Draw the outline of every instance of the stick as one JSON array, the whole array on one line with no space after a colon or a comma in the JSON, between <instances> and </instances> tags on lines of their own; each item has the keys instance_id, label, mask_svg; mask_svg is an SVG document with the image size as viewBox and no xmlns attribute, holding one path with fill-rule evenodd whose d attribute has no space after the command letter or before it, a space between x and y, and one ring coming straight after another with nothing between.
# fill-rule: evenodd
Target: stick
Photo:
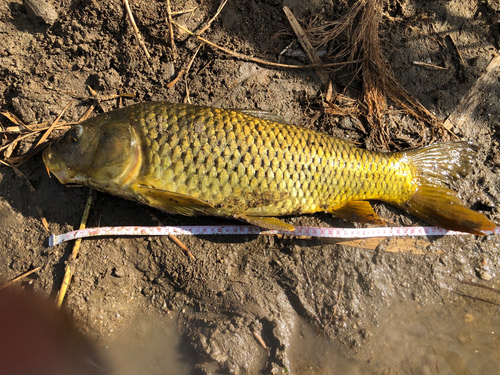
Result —
<instances>
[{"instance_id":1,"label":"stick","mask_svg":"<svg viewBox=\"0 0 500 375\"><path fill-rule=\"evenodd\" d=\"M175 236L173 235L169 235L169 238L181 248L186 254L186 255L194 261L196 261L196 259L189 249Z\"/></svg>"},{"instance_id":2,"label":"stick","mask_svg":"<svg viewBox=\"0 0 500 375\"><path fill-rule=\"evenodd\" d=\"M255 331L252 331L253 335L258 342L263 348L267 350L267 347L264 341L260 335Z\"/></svg>"},{"instance_id":3,"label":"stick","mask_svg":"<svg viewBox=\"0 0 500 375\"><path fill-rule=\"evenodd\" d=\"M188 29L173 21L173 24L192 36L196 38L202 42L222 51L234 57L245 61L249 61L264 65L275 67L293 69L306 69L320 67L326 68L331 67L339 67L344 66L350 64L356 64L364 61L364 59L354 60L346 62L336 63L331 63L316 65L317 64L301 65L291 65L287 64L275 63L264 60L229 50L214 43L202 37L197 35Z\"/></svg>"},{"instance_id":4,"label":"stick","mask_svg":"<svg viewBox=\"0 0 500 375\"><path fill-rule=\"evenodd\" d=\"M174 79L168 84L167 83L167 88L170 89L178 82L181 77L189 71L196 56L201 46L200 44L195 51L188 65L185 69L182 69Z\"/></svg>"},{"instance_id":5,"label":"stick","mask_svg":"<svg viewBox=\"0 0 500 375\"><path fill-rule=\"evenodd\" d=\"M20 275L16 277L1 285L0 284L0 289L6 288L15 282L30 275L35 272L36 272L42 268L43 267L39 266Z\"/></svg>"},{"instance_id":6,"label":"stick","mask_svg":"<svg viewBox=\"0 0 500 375\"><path fill-rule=\"evenodd\" d=\"M316 51L313 47L309 39L290 9L284 5L283 10L288 19L289 22L305 52L310 62L316 65L321 65L322 63ZM316 72L324 86L328 87L330 80L330 78L328 74L319 68L315 68Z\"/></svg>"},{"instance_id":7,"label":"stick","mask_svg":"<svg viewBox=\"0 0 500 375\"><path fill-rule=\"evenodd\" d=\"M170 0L167 0L167 19L169 26L170 40L172 52L172 59L175 60L177 59L177 53L174 36L172 21L172 14L171 9Z\"/></svg>"},{"instance_id":8,"label":"stick","mask_svg":"<svg viewBox=\"0 0 500 375\"><path fill-rule=\"evenodd\" d=\"M456 43L452 35L450 34L446 36L449 37L449 38L459 58L460 62L461 65L464 66L466 65L464 60Z\"/></svg>"},{"instance_id":9,"label":"stick","mask_svg":"<svg viewBox=\"0 0 500 375\"><path fill-rule=\"evenodd\" d=\"M126 8L129 19L131 22L137 39L144 52L148 59L152 58L151 57L142 38L142 37L136 24L132 13L129 5L128 0L123 0L123 2Z\"/></svg>"},{"instance_id":10,"label":"stick","mask_svg":"<svg viewBox=\"0 0 500 375\"><path fill-rule=\"evenodd\" d=\"M498 289L492 288L482 284L471 281L463 280L462 279L461 283L486 289L487 290L494 291L492 292L500 293L500 289Z\"/></svg>"},{"instance_id":11,"label":"stick","mask_svg":"<svg viewBox=\"0 0 500 375\"><path fill-rule=\"evenodd\" d=\"M62 116L69 107L73 102L72 100L71 102L67 104L65 108L63 109L59 115L54 121L50 127L49 127L40 140L39 140L34 148L34 150L36 150L40 144L44 142L48 137L55 127Z\"/></svg>"},{"instance_id":12,"label":"stick","mask_svg":"<svg viewBox=\"0 0 500 375\"><path fill-rule=\"evenodd\" d=\"M417 61L413 61L414 66L415 65L424 67L435 70L447 70L450 68L446 67L443 67L432 64L430 64L422 62Z\"/></svg>"},{"instance_id":13,"label":"stick","mask_svg":"<svg viewBox=\"0 0 500 375\"><path fill-rule=\"evenodd\" d=\"M28 127L27 126L27 125L15 115L7 111L0 111L0 115L1 114L8 118L8 119L14 123L23 130Z\"/></svg>"},{"instance_id":14,"label":"stick","mask_svg":"<svg viewBox=\"0 0 500 375\"><path fill-rule=\"evenodd\" d=\"M476 297L458 292L452 290L451 292L463 297L467 297L476 300L481 301L487 303L494 304L492 305L500 306L500 303L495 302L488 300L482 298Z\"/></svg>"},{"instance_id":15,"label":"stick","mask_svg":"<svg viewBox=\"0 0 500 375\"><path fill-rule=\"evenodd\" d=\"M213 22L219 15L226 4L228 0L223 0L219 6L217 11L216 12L216 13L201 30L195 34L198 36L202 34L210 27Z\"/></svg>"},{"instance_id":16,"label":"stick","mask_svg":"<svg viewBox=\"0 0 500 375\"><path fill-rule=\"evenodd\" d=\"M192 12L198 8L196 5L195 7L191 8L192 9L177 11L171 12L171 14L172 16L177 15L181 15L183 14Z\"/></svg>"},{"instance_id":17,"label":"stick","mask_svg":"<svg viewBox=\"0 0 500 375\"><path fill-rule=\"evenodd\" d=\"M171 234L167 236L175 243L185 252L188 257L195 261L196 261L196 259L187 246L182 243L175 235ZM148 210L148 212L150 216L157 224L161 226L163 225L160 221L152 212Z\"/></svg>"},{"instance_id":18,"label":"stick","mask_svg":"<svg viewBox=\"0 0 500 375\"><path fill-rule=\"evenodd\" d=\"M65 273L62 284L57 296L56 303L57 308L61 307L63 301L72 278L73 272L69 264L65 268ZM80 225L80 229L85 229L90 210L93 198L93 190L89 188L89 194ZM75 260L78 254L81 242L81 239L76 239L72 252L68 261L70 262Z\"/></svg>"},{"instance_id":19,"label":"stick","mask_svg":"<svg viewBox=\"0 0 500 375\"><path fill-rule=\"evenodd\" d=\"M486 95L491 94L491 87L497 83L500 72L500 54L492 59L486 69L486 70L460 102L453 113L447 118L443 125L447 130L451 130L454 127L455 132L468 122L473 120L472 114L483 101Z\"/></svg>"}]
</instances>

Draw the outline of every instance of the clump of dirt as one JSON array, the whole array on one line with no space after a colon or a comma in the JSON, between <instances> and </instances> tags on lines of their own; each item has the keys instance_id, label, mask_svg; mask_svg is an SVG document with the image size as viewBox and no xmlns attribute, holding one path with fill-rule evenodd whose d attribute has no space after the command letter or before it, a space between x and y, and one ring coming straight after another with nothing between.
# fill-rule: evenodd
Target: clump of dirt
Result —
<instances>
[{"instance_id":1,"label":"clump of dirt","mask_svg":"<svg viewBox=\"0 0 500 375\"><path fill-rule=\"evenodd\" d=\"M389 239L373 249L302 238L243 236L202 236L181 238L198 260L189 259L170 239L161 237L84 239L65 304L81 331L95 343L117 373L273 373L329 373L333 371L385 373L421 370L427 371L488 373L500 365L495 354L499 344L497 316L498 293L475 284L500 289L499 236L453 236L422 238L432 243L419 254L397 252ZM98 113L138 101L165 100L215 106L268 110L290 123L311 127L374 149L378 147L367 131L369 123L355 115L363 112L361 97L364 83L347 68L329 73L338 94L325 106L326 91L313 70L284 69L238 60L174 27L178 58L173 61L164 1L130 0L131 9L151 57L145 57L121 2L92 0L48 2L58 16L48 21L29 12L21 0L0 2L0 106L26 124L51 123L72 100L61 121L71 123L81 118L92 104ZM440 121L444 121L485 70L500 45L495 3L472 0L423 2L406 0L382 3L380 37L384 62L391 67L397 82ZM6 281L36 266L43 268L14 285L54 299L60 287L72 244L47 247L48 235L77 229L88 194L87 188L63 186L48 176L39 154L19 167L34 189L10 167L0 166L0 281ZM273 62L302 65L301 53L281 7L287 4L306 29L310 19L327 28L344 16L355 2L247 1L228 2L203 37L225 48ZM455 137L480 144L477 166L455 188L469 205L499 222L500 182L500 89L497 82L474 115L474 121L456 131ZM148 207L98 193L87 226L157 225ZM391 148L405 147L418 139L425 144L445 139L446 133L422 133L422 124L388 100L388 109L381 116ZM196 32L216 13L219 3L190 0L172 3L173 17L174 21ZM154 210L153 214L165 225L232 224L220 218L170 216ZM293 225L347 227L355 225L325 214L288 218ZM398 225L420 225L415 218L380 203L375 211ZM134 99L99 100L121 93L136 94ZM0 133L0 149L18 135ZM11 150L14 157L27 152L31 142ZM0 131L15 125L7 117L0 117ZM401 336L422 345L418 347L401 345ZM44 228L38 208L42 211L51 233ZM291 44L295 54L279 54ZM481 362L470 354L480 350ZM186 71L197 47L202 47ZM168 86L185 69L174 87Z\"/></svg>"}]
</instances>

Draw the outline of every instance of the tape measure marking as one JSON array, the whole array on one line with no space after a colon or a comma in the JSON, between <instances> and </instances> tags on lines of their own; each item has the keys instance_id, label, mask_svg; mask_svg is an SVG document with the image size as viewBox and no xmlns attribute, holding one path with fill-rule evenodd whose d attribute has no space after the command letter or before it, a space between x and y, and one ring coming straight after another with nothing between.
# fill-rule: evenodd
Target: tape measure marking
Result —
<instances>
[{"instance_id":1,"label":"tape measure marking","mask_svg":"<svg viewBox=\"0 0 500 375\"><path fill-rule=\"evenodd\" d=\"M299 236L330 238L358 238L381 237L426 236L461 235L471 235L468 233L448 230L437 227L390 227L368 228L334 228L312 227L296 227L295 232L274 230L268 230L254 226L183 226L179 227L167 226L157 226L153 227L137 226L113 227L88 228L74 231L59 235L52 234L49 238L49 247L71 240L97 236L154 236L177 235L273 235L277 234ZM500 226L491 231L484 232L487 234L500 234Z\"/></svg>"}]
</instances>

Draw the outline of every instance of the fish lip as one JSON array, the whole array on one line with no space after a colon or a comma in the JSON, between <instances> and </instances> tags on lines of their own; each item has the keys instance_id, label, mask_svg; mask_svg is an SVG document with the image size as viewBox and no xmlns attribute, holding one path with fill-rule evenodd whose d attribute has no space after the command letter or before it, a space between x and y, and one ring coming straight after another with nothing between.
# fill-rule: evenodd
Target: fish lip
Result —
<instances>
[{"instance_id":1,"label":"fish lip","mask_svg":"<svg viewBox=\"0 0 500 375\"><path fill-rule=\"evenodd\" d=\"M50 146L42 153L42 159L49 173L53 175L58 179L61 184L67 184L73 182L76 173L72 173L71 169L63 162L58 158L53 156Z\"/></svg>"}]
</instances>

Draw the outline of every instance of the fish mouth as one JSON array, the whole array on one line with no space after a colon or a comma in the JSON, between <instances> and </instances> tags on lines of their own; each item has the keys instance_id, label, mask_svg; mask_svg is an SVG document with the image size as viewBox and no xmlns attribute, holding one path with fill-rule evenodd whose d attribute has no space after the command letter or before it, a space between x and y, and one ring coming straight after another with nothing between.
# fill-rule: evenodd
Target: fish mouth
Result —
<instances>
[{"instance_id":1,"label":"fish mouth","mask_svg":"<svg viewBox=\"0 0 500 375\"><path fill-rule=\"evenodd\" d=\"M77 173L73 171L59 158L52 153L50 145L42 154L42 159L49 174L53 174L62 184L66 184L74 182L74 179Z\"/></svg>"}]
</instances>

